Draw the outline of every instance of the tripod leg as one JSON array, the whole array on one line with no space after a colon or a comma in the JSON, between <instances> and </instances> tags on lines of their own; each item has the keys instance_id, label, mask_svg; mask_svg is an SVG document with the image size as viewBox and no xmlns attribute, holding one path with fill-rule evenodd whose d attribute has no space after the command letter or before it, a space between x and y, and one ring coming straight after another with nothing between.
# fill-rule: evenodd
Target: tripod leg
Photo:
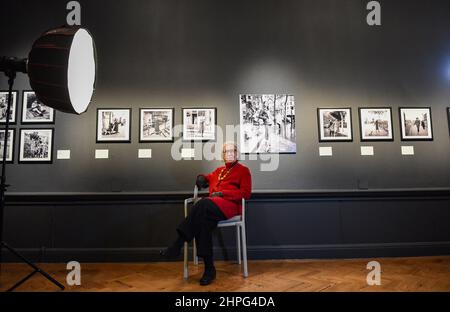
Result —
<instances>
[{"instance_id":1,"label":"tripod leg","mask_svg":"<svg viewBox=\"0 0 450 312\"><path fill-rule=\"evenodd\" d=\"M3 243L2 241L0 246L3 246L13 254L34 269L33 273L23 279L16 284L10 289L14 289L17 287L29 278L34 274L36 273L40 273L42 275L62 290L66 289L65 288L62 284L57 281L46 272L24 257L4 242Z\"/></svg>"},{"instance_id":2,"label":"tripod leg","mask_svg":"<svg viewBox=\"0 0 450 312\"><path fill-rule=\"evenodd\" d=\"M44 276L46 278L61 289L62 290L66 289L65 288L65 287L51 276L45 271L39 268L37 272Z\"/></svg>"},{"instance_id":3,"label":"tripod leg","mask_svg":"<svg viewBox=\"0 0 450 312\"><path fill-rule=\"evenodd\" d=\"M2 167L0 185L0 265L2 262L2 248L3 246L15 255L34 269L34 271L13 286L10 290L12 291L27 280L36 273L40 273L41 274L57 286L62 290L64 290L64 286L51 277L49 274L42 270L34 264L29 261L24 257L18 253L12 248L3 242L3 223L5 203L5 193L7 188L6 179L6 166L7 148L12 101L12 92L15 76L16 78L16 70L9 70L5 73L9 79L8 80L8 84L9 88L8 93L8 101L6 113L6 118L4 131L5 131L3 146L3 151L1 167ZM1 273L1 266L0 271Z\"/></svg>"},{"instance_id":4,"label":"tripod leg","mask_svg":"<svg viewBox=\"0 0 450 312\"><path fill-rule=\"evenodd\" d=\"M16 72L11 69L4 73L8 76L8 97L5 121L3 148L2 162L1 165L2 169L1 173L0 200L0 242L3 242L3 228L5 201L5 193L7 188L6 179L6 169L7 151L8 139L10 120L12 101L13 88L14 80L16 76ZM2 249L0 244L0 265L3 261L2 254Z\"/></svg>"},{"instance_id":5,"label":"tripod leg","mask_svg":"<svg viewBox=\"0 0 450 312\"><path fill-rule=\"evenodd\" d=\"M31 262L16 251L11 247L4 242L1 242L1 246L2 246L13 254L27 264L37 271L39 268Z\"/></svg>"},{"instance_id":6,"label":"tripod leg","mask_svg":"<svg viewBox=\"0 0 450 312\"><path fill-rule=\"evenodd\" d=\"M7 290L7 292L11 292L13 291L22 284L30 278L36 273L38 272L35 270L33 271L25 277L19 281L17 283Z\"/></svg>"}]
</instances>

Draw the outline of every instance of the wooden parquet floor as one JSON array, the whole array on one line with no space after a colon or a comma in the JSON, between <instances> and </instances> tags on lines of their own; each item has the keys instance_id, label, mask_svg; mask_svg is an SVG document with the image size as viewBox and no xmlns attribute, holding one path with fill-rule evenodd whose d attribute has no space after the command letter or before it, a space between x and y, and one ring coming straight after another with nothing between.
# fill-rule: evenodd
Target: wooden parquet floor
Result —
<instances>
[{"instance_id":1,"label":"wooden parquet floor","mask_svg":"<svg viewBox=\"0 0 450 312\"><path fill-rule=\"evenodd\" d=\"M277 260L249 261L249 278L243 278L238 263L220 261L216 262L217 278L210 286L199 286L198 281L202 273L202 265L190 265L190 276L188 280L182 278L182 262L124 263L81 263L81 286L68 286L66 291L176 291L285 291L289 292L306 291L325 291L329 292L342 291L450 291L450 256L437 257L361 259L343 260ZM0 290L3 291L31 271L25 264L3 264L1 269ZM56 287L38 274L19 287L16 291L59 291ZM381 286L367 286L366 279L368 272L365 265L373 259L381 263ZM59 281L66 285L66 264L41 264L42 268L46 270Z\"/></svg>"}]
</instances>

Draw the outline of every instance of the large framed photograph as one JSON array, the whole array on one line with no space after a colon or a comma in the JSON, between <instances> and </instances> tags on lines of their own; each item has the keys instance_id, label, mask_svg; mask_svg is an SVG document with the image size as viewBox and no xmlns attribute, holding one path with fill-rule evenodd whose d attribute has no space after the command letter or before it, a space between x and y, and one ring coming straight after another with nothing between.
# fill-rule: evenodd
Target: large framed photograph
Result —
<instances>
[{"instance_id":1,"label":"large framed photograph","mask_svg":"<svg viewBox=\"0 0 450 312\"><path fill-rule=\"evenodd\" d=\"M0 124L4 124L6 123L6 119L8 100L8 91L0 91ZM10 112L10 124L16 124L17 107L18 91L13 91L12 94L12 102Z\"/></svg>"},{"instance_id":2,"label":"large framed photograph","mask_svg":"<svg viewBox=\"0 0 450 312\"><path fill-rule=\"evenodd\" d=\"M139 141L142 142L173 142L174 140L173 132L174 124L174 108L140 108Z\"/></svg>"},{"instance_id":3,"label":"large framed photograph","mask_svg":"<svg viewBox=\"0 0 450 312\"><path fill-rule=\"evenodd\" d=\"M245 94L239 96L240 100L240 145L241 153L245 154L284 153L296 153L295 107L294 95L284 94Z\"/></svg>"},{"instance_id":4,"label":"large framed photograph","mask_svg":"<svg viewBox=\"0 0 450 312\"><path fill-rule=\"evenodd\" d=\"M52 108L47 106L40 101L37 97L34 91L23 91L22 104L22 123L33 124L53 124L55 120L55 110Z\"/></svg>"},{"instance_id":5,"label":"large framed photograph","mask_svg":"<svg viewBox=\"0 0 450 312\"><path fill-rule=\"evenodd\" d=\"M419 107L415 108L409 107L400 107L399 110L400 119L401 137L402 140L433 140L432 126L431 111L431 107Z\"/></svg>"},{"instance_id":6,"label":"large framed photograph","mask_svg":"<svg viewBox=\"0 0 450 312\"><path fill-rule=\"evenodd\" d=\"M210 140L215 141L216 137L217 108L182 108L183 132L183 141L208 141Z\"/></svg>"},{"instance_id":7,"label":"large framed photograph","mask_svg":"<svg viewBox=\"0 0 450 312\"><path fill-rule=\"evenodd\" d=\"M351 108L318 108L318 115L319 137L319 142L349 142L353 141L352 122L351 112Z\"/></svg>"},{"instance_id":8,"label":"large framed photograph","mask_svg":"<svg viewBox=\"0 0 450 312\"><path fill-rule=\"evenodd\" d=\"M52 163L53 145L53 137L54 129L20 129L20 138L19 161L21 163Z\"/></svg>"},{"instance_id":9,"label":"large framed photograph","mask_svg":"<svg viewBox=\"0 0 450 312\"><path fill-rule=\"evenodd\" d=\"M131 142L131 109L111 108L97 108L97 143L102 143L106 142L115 143L127 143Z\"/></svg>"},{"instance_id":10,"label":"large framed photograph","mask_svg":"<svg viewBox=\"0 0 450 312\"><path fill-rule=\"evenodd\" d=\"M15 133L14 129L10 129L8 132L7 144L6 161L6 162L11 163L13 162L14 156L14 143ZM1 128L0 133L0 160L4 159L3 158L4 144L5 134L5 130Z\"/></svg>"},{"instance_id":11,"label":"large framed photograph","mask_svg":"<svg viewBox=\"0 0 450 312\"><path fill-rule=\"evenodd\" d=\"M388 107L381 107L379 108L359 108L359 117L360 129L361 141L393 141L394 137L393 135L392 114L392 109Z\"/></svg>"}]
</instances>

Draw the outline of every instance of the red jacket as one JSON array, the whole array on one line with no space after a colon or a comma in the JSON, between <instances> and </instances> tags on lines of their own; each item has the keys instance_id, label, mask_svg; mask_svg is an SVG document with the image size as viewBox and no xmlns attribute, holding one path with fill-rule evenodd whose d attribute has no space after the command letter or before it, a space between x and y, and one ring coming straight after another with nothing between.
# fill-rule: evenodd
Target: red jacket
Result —
<instances>
[{"instance_id":1,"label":"red jacket","mask_svg":"<svg viewBox=\"0 0 450 312\"><path fill-rule=\"evenodd\" d=\"M252 187L251 174L249 169L237 161L232 163L227 163L208 174L204 175L209 184L209 199L213 200L214 202L221 210L228 219L233 217L242 213L242 198L250 199ZM222 175L225 175L228 169L233 167L229 173L220 183L218 182L219 174L223 171ZM212 192L222 192L223 197L212 197Z\"/></svg>"}]
</instances>

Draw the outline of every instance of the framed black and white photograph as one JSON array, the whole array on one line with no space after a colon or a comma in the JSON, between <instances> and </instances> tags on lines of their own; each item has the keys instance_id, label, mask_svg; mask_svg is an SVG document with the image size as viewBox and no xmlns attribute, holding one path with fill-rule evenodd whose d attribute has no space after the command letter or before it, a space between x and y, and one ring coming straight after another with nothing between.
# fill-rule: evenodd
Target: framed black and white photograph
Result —
<instances>
[{"instance_id":1,"label":"framed black and white photograph","mask_svg":"<svg viewBox=\"0 0 450 312\"><path fill-rule=\"evenodd\" d=\"M400 107L399 110L400 119L401 137L402 140L433 140L432 126L431 111L431 107L419 107L415 108L409 107Z\"/></svg>"},{"instance_id":2,"label":"framed black and white photograph","mask_svg":"<svg viewBox=\"0 0 450 312\"><path fill-rule=\"evenodd\" d=\"M174 124L174 108L140 108L139 142L173 142L174 140L173 132Z\"/></svg>"},{"instance_id":3,"label":"framed black and white photograph","mask_svg":"<svg viewBox=\"0 0 450 312\"><path fill-rule=\"evenodd\" d=\"M240 131L241 153L246 154L281 153L296 153L295 107L294 95L284 94L245 94L239 96L240 102Z\"/></svg>"},{"instance_id":4,"label":"framed black and white photograph","mask_svg":"<svg viewBox=\"0 0 450 312\"><path fill-rule=\"evenodd\" d=\"M361 141L393 141L394 137L393 135L392 114L392 109L388 107L382 107L378 108L359 108L359 118Z\"/></svg>"},{"instance_id":5,"label":"framed black and white photograph","mask_svg":"<svg viewBox=\"0 0 450 312\"><path fill-rule=\"evenodd\" d=\"M103 142L118 143L127 143L131 142L131 109L122 109L97 108L97 143Z\"/></svg>"},{"instance_id":6,"label":"framed black and white photograph","mask_svg":"<svg viewBox=\"0 0 450 312\"><path fill-rule=\"evenodd\" d=\"M216 108L182 108L183 132L183 141L207 141L212 140L213 142L216 138L216 128L217 112Z\"/></svg>"},{"instance_id":7,"label":"framed black and white photograph","mask_svg":"<svg viewBox=\"0 0 450 312\"><path fill-rule=\"evenodd\" d=\"M349 142L353 141L352 122L351 112L351 108L318 108L318 115L319 137L319 142Z\"/></svg>"},{"instance_id":8,"label":"framed black and white photograph","mask_svg":"<svg viewBox=\"0 0 450 312\"><path fill-rule=\"evenodd\" d=\"M52 163L53 145L53 137L54 129L20 129L19 162L22 163Z\"/></svg>"},{"instance_id":9,"label":"framed black and white photograph","mask_svg":"<svg viewBox=\"0 0 450 312\"><path fill-rule=\"evenodd\" d=\"M0 91L0 124L2 124L6 123L6 119L8 100L8 91ZM12 94L12 102L10 112L10 124L16 124L17 107L18 91L13 91Z\"/></svg>"},{"instance_id":10,"label":"framed black and white photograph","mask_svg":"<svg viewBox=\"0 0 450 312\"><path fill-rule=\"evenodd\" d=\"M10 129L8 132L7 148L6 159L7 163L12 163L14 158L14 143L15 133L14 129ZM4 159L3 158L4 144L5 134L5 130L1 128L0 133L0 160Z\"/></svg>"},{"instance_id":11,"label":"framed black and white photograph","mask_svg":"<svg viewBox=\"0 0 450 312\"><path fill-rule=\"evenodd\" d=\"M23 91L22 104L22 123L33 124L53 124L55 120L55 110L47 106L40 101L37 97L34 91Z\"/></svg>"}]
</instances>

